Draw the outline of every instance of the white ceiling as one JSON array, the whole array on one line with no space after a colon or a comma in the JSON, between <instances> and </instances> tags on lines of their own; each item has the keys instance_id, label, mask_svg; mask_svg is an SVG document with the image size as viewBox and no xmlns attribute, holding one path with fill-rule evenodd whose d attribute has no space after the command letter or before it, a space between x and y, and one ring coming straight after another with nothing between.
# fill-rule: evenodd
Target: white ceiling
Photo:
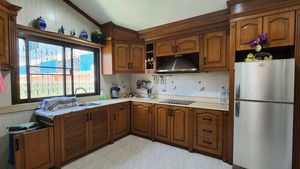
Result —
<instances>
[{"instance_id":1,"label":"white ceiling","mask_svg":"<svg viewBox=\"0 0 300 169\"><path fill-rule=\"evenodd\" d=\"M101 24L111 21L116 24L130 29L137 30L141 30L184 19L227 8L226 7L226 0L71 0L72 2Z\"/></svg>"}]
</instances>

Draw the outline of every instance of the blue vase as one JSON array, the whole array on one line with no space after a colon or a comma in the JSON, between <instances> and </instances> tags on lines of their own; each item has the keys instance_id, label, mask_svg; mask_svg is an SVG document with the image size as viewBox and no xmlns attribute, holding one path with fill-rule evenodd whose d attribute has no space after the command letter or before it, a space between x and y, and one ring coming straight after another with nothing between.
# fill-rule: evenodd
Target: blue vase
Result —
<instances>
[{"instance_id":1,"label":"blue vase","mask_svg":"<svg viewBox=\"0 0 300 169\"><path fill-rule=\"evenodd\" d=\"M45 30L47 26L47 25L44 19L40 16L40 17L35 20L33 26L38 29Z\"/></svg>"},{"instance_id":2,"label":"blue vase","mask_svg":"<svg viewBox=\"0 0 300 169\"><path fill-rule=\"evenodd\" d=\"M80 33L79 37L80 39L87 40L88 38L88 33L84 30Z\"/></svg>"}]
</instances>

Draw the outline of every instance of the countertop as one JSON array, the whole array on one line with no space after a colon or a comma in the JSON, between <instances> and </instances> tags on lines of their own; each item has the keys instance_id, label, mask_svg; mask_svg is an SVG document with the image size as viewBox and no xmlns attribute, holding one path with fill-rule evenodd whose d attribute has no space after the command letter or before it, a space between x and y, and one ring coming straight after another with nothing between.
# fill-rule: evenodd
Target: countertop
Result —
<instances>
[{"instance_id":1,"label":"countertop","mask_svg":"<svg viewBox=\"0 0 300 169\"><path fill-rule=\"evenodd\" d=\"M223 105L219 103L196 101L193 103L189 105L172 104L166 103L159 103L159 99L136 98L135 98L122 98L118 99L112 99L100 101L93 101L88 103L95 103L100 105L86 106L78 106L67 108L62 109L51 112L48 111L38 110L35 111L35 114L39 116L43 116L52 119L56 116L64 114L83 110L91 108L106 106L114 104L132 101L154 104L174 105L177 106L193 108L208 109L213 110L224 111L228 111L229 109L228 105Z\"/></svg>"}]
</instances>

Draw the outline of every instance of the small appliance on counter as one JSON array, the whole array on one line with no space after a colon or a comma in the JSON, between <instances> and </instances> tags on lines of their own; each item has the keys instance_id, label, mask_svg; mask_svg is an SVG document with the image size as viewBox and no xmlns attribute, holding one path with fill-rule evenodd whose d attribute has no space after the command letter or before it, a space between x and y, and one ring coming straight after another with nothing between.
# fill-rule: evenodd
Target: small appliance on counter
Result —
<instances>
[{"instance_id":1,"label":"small appliance on counter","mask_svg":"<svg viewBox=\"0 0 300 169\"><path fill-rule=\"evenodd\" d=\"M110 91L111 95L111 98L115 99L119 98L119 94L120 88L118 87L112 87Z\"/></svg>"}]
</instances>

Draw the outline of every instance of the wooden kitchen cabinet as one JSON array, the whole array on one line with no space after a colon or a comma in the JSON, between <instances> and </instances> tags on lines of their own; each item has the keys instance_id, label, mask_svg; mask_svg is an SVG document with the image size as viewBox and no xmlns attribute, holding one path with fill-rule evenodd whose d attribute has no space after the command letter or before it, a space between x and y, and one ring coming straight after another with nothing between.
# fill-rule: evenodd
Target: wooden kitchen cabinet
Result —
<instances>
[{"instance_id":1,"label":"wooden kitchen cabinet","mask_svg":"<svg viewBox=\"0 0 300 169\"><path fill-rule=\"evenodd\" d=\"M202 109L195 109L193 115L193 125L194 123L193 131L193 148L196 150L202 151L208 153L221 156L223 151L222 145L223 137L223 112L219 111L208 110Z\"/></svg>"},{"instance_id":2,"label":"wooden kitchen cabinet","mask_svg":"<svg viewBox=\"0 0 300 169\"><path fill-rule=\"evenodd\" d=\"M145 72L145 56L144 58L145 52L145 46L142 44L132 44L134 45L130 45L130 53L131 57L130 59L131 67L131 71L136 72Z\"/></svg>"},{"instance_id":3,"label":"wooden kitchen cabinet","mask_svg":"<svg viewBox=\"0 0 300 169\"><path fill-rule=\"evenodd\" d=\"M263 33L263 29L262 31L263 25L263 19L260 17L256 18L248 19L237 21L237 28L236 33L237 31L236 38L236 50L246 50L253 49L248 45L251 40L255 40L258 36L259 35Z\"/></svg>"},{"instance_id":4,"label":"wooden kitchen cabinet","mask_svg":"<svg viewBox=\"0 0 300 169\"><path fill-rule=\"evenodd\" d=\"M0 1L0 70L8 70L15 67L17 65L14 65L11 61L10 56L14 54L15 54L15 47L17 43L16 42L16 19L17 13L21 8L17 6L13 5L6 1Z\"/></svg>"},{"instance_id":5,"label":"wooden kitchen cabinet","mask_svg":"<svg viewBox=\"0 0 300 169\"><path fill-rule=\"evenodd\" d=\"M164 56L168 56L175 55L175 40L167 40L165 41L160 41L156 43L156 55L157 57Z\"/></svg>"},{"instance_id":6,"label":"wooden kitchen cabinet","mask_svg":"<svg viewBox=\"0 0 300 169\"><path fill-rule=\"evenodd\" d=\"M155 105L155 138L162 141L168 142L182 146L187 147L188 145L188 108L176 106L160 105Z\"/></svg>"},{"instance_id":7,"label":"wooden kitchen cabinet","mask_svg":"<svg viewBox=\"0 0 300 169\"><path fill-rule=\"evenodd\" d=\"M166 142L170 142L171 133L170 126L170 108L172 108L168 105L155 105L155 138L159 140L161 140Z\"/></svg>"},{"instance_id":8,"label":"wooden kitchen cabinet","mask_svg":"<svg viewBox=\"0 0 300 169\"><path fill-rule=\"evenodd\" d=\"M131 129L132 133L140 135L147 137L152 137L152 113L153 115L152 108L152 104L146 103L136 102L132 102L131 111Z\"/></svg>"},{"instance_id":9,"label":"wooden kitchen cabinet","mask_svg":"<svg viewBox=\"0 0 300 169\"><path fill-rule=\"evenodd\" d=\"M278 13L250 19L242 19L237 21L236 40L236 50L246 50L253 49L248 44L251 40L255 40L260 34L265 33L268 35L267 44L263 47L274 47L294 45L295 23L295 11L286 12Z\"/></svg>"},{"instance_id":10,"label":"wooden kitchen cabinet","mask_svg":"<svg viewBox=\"0 0 300 169\"><path fill-rule=\"evenodd\" d=\"M206 71L223 70L227 70L228 68L227 49L226 51L227 44L226 31L217 31L219 32L206 33L204 36L204 61L203 70Z\"/></svg>"},{"instance_id":11,"label":"wooden kitchen cabinet","mask_svg":"<svg viewBox=\"0 0 300 169\"><path fill-rule=\"evenodd\" d=\"M191 37L186 37L174 40L168 40L156 42L156 55L157 57L166 56L170 56L178 54L178 55L183 54L194 53L199 52L199 37L197 36L189 36Z\"/></svg>"},{"instance_id":12,"label":"wooden kitchen cabinet","mask_svg":"<svg viewBox=\"0 0 300 169\"><path fill-rule=\"evenodd\" d=\"M60 141L61 147L61 161L64 162L71 159L75 158L86 153L90 150L97 148L109 142L110 140L110 110L108 106L99 107L81 111L69 113L64 115L60 118L60 135L61 143Z\"/></svg>"},{"instance_id":13,"label":"wooden kitchen cabinet","mask_svg":"<svg viewBox=\"0 0 300 169\"><path fill-rule=\"evenodd\" d=\"M144 44L140 43L120 43L120 42L111 44L113 43L108 42L107 46L103 49L103 57L102 61L104 62L108 62L108 66L103 63L103 74L124 73L144 73L145 71L145 48ZM112 69L110 64L114 64L114 68ZM114 50L113 54L110 50ZM113 57L113 59L110 58Z\"/></svg>"},{"instance_id":14,"label":"wooden kitchen cabinet","mask_svg":"<svg viewBox=\"0 0 300 169\"><path fill-rule=\"evenodd\" d=\"M90 148L96 148L105 144L109 142L110 140L110 111L109 106L104 106L106 107L100 107L89 109L90 117Z\"/></svg>"},{"instance_id":15,"label":"wooden kitchen cabinet","mask_svg":"<svg viewBox=\"0 0 300 169\"><path fill-rule=\"evenodd\" d=\"M294 41L295 23L295 11L292 11L288 12L280 13L263 17L263 33L269 34L268 35L268 44L265 46L269 47L284 46L294 45Z\"/></svg>"},{"instance_id":16,"label":"wooden kitchen cabinet","mask_svg":"<svg viewBox=\"0 0 300 169\"><path fill-rule=\"evenodd\" d=\"M192 37L187 37L179 39L176 40L176 53L179 54L183 54L194 53L199 52L199 37L197 36L190 36Z\"/></svg>"},{"instance_id":17,"label":"wooden kitchen cabinet","mask_svg":"<svg viewBox=\"0 0 300 169\"><path fill-rule=\"evenodd\" d=\"M125 102L127 103L121 103L113 105L112 106L112 114L111 112L112 118L112 140L115 140L126 135L130 132L130 109L129 102Z\"/></svg>"},{"instance_id":18,"label":"wooden kitchen cabinet","mask_svg":"<svg viewBox=\"0 0 300 169\"><path fill-rule=\"evenodd\" d=\"M115 72L125 72L129 71L130 63L130 51L129 44L115 44L114 51L115 49L115 62L114 60L115 66Z\"/></svg>"},{"instance_id":19,"label":"wooden kitchen cabinet","mask_svg":"<svg viewBox=\"0 0 300 169\"><path fill-rule=\"evenodd\" d=\"M54 128L50 127L48 128L38 129L38 130L27 132L20 134L15 135L13 139L14 145L15 167L17 169L41 169L50 168L54 166L54 144L53 129Z\"/></svg>"},{"instance_id":20,"label":"wooden kitchen cabinet","mask_svg":"<svg viewBox=\"0 0 300 169\"><path fill-rule=\"evenodd\" d=\"M172 143L186 147L188 146L188 108L186 107L172 106L171 113L170 112L171 118L170 122L171 136L171 143Z\"/></svg>"},{"instance_id":21,"label":"wooden kitchen cabinet","mask_svg":"<svg viewBox=\"0 0 300 169\"><path fill-rule=\"evenodd\" d=\"M86 109L82 111L76 112L66 114L62 116L61 121L60 127L61 131L60 130L61 136L61 157L62 162L64 162L71 159L79 156L87 152L89 149L90 138L89 133L89 113Z\"/></svg>"}]
</instances>

